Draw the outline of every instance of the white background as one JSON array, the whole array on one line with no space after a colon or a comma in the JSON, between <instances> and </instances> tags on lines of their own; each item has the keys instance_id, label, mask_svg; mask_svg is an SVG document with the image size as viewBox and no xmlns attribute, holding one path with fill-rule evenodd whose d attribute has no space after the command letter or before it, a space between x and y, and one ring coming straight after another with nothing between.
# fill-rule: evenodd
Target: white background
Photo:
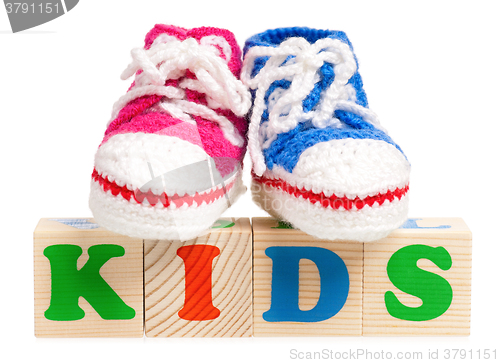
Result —
<instances>
[{"instance_id":1,"label":"white background","mask_svg":"<svg viewBox=\"0 0 500 363\"><path fill-rule=\"evenodd\" d=\"M496 349L500 360L498 280L499 252L499 133L500 35L499 8L496 1L420 1L412 5L401 1L246 1L160 1L156 0L112 1L82 0L73 10L56 20L19 34L12 34L5 11L0 8L0 140L1 170L0 335L0 355L3 361L40 361L64 362L103 361L124 362L154 360L158 362L195 362L203 360L222 362L273 362L290 361L290 350L309 351L328 349L341 352L351 349L367 349L373 352L423 352L425 358L429 350L440 349L440 357L444 357L444 349ZM412 164L410 217L463 217L473 233L472 331L470 337L395 338L154 339L35 339L33 325L33 278L32 235L38 219L44 217L91 217L87 202L94 153L102 138L113 104L129 86L118 78L130 60L129 49L143 44L144 36L155 23L173 24L188 28L205 25L226 28L234 32L241 47L249 36L267 29L285 26L304 26L345 31L354 45L371 108L375 111L390 134L402 147ZM253 204L248 193L225 215L240 216L262 216L266 214ZM249 185L248 160L245 181Z\"/></svg>"}]
</instances>

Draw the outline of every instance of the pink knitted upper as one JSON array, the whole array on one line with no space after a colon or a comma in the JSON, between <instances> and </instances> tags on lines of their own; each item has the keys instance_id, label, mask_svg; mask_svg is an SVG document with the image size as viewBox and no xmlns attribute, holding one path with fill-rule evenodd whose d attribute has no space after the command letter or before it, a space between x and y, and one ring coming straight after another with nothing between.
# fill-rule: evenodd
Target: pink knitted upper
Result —
<instances>
[{"instance_id":1,"label":"pink knitted upper","mask_svg":"<svg viewBox=\"0 0 500 363\"><path fill-rule=\"evenodd\" d=\"M137 98L122 108L115 119L109 124L101 145L115 135L126 133L154 133L175 136L199 145L201 141L203 149L212 157L219 157L232 158L242 162L246 145L240 148L231 144L224 136L219 126L215 123L197 116L192 117L197 123L197 132L194 126L179 120L164 112L143 112L162 100L162 96L152 95ZM238 78L241 70L241 51L232 33L227 30L209 27L196 28L189 30L178 27L158 24L145 36L145 48L149 49L156 38L161 34L166 33L177 38L182 41L188 38L194 38L199 41L202 37L212 35L221 36L226 39L232 50L231 58L228 63L229 70ZM248 125L245 118L235 116L230 110L215 109L214 111L231 121L245 140ZM205 94L190 90L186 90L186 100L201 104L207 105ZM167 80L166 85L176 86L180 80ZM188 70L185 77L195 78L194 74ZM223 56L222 49L220 49L221 56Z\"/></svg>"}]
</instances>

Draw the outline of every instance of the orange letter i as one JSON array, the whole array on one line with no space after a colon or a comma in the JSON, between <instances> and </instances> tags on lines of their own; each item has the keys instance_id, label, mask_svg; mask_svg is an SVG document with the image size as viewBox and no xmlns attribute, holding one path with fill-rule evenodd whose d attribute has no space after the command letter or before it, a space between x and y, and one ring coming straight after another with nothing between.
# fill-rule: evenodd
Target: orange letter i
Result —
<instances>
[{"instance_id":1,"label":"orange letter i","mask_svg":"<svg viewBox=\"0 0 500 363\"><path fill-rule=\"evenodd\" d=\"M220 316L220 310L213 306L212 299L212 260L221 253L218 247L206 245L191 245L182 247L177 250L177 255L183 259L185 267L185 299L184 306L178 313L180 318L186 320L194 321L213 320Z\"/></svg>"}]
</instances>

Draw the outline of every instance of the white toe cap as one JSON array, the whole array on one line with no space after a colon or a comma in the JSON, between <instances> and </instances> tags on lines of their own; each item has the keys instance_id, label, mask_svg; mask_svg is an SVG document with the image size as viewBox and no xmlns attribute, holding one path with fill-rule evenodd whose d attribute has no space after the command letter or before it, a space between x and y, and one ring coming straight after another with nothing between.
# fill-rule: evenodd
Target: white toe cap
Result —
<instances>
[{"instance_id":1,"label":"white toe cap","mask_svg":"<svg viewBox=\"0 0 500 363\"><path fill-rule=\"evenodd\" d=\"M128 133L113 136L105 143L101 145L95 156L95 168L99 174L120 186L126 185L129 190L135 190L152 180L151 171L156 177L178 168L208 159L207 153L199 146L173 136L141 133Z\"/></svg>"},{"instance_id":2,"label":"white toe cap","mask_svg":"<svg viewBox=\"0 0 500 363\"><path fill-rule=\"evenodd\" d=\"M370 139L342 139L318 143L304 151L301 155L297 164L293 170L292 177L301 180L309 180L312 184L310 189L332 192L338 196L361 197L377 194L404 187L408 184L410 171L410 164L402 153L394 146L383 141Z\"/></svg>"}]
</instances>

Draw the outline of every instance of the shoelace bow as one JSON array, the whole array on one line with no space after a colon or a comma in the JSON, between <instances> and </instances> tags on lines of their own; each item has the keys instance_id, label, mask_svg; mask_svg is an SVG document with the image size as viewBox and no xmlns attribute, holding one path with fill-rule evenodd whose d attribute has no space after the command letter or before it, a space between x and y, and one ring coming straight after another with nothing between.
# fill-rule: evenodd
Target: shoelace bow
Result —
<instances>
[{"instance_id":1,"label":"shoelace bow","mask_svg":"<svg viewBox=\"0 0 500 363\"><path fill-rule=\"evenodd\" d=\"M218 49L213 46L215 37L206 37L201 39L200 44L196 39L191 38L181 41L174 37L162 34L155 39L150 49L136 48L131 51L133 60L120 76L124 80L134 75L139 70L143 71L136 75L134 87L119 99L114 105L110 122L116 118L120 110L132 100L147 95L159 95L165 98L157 105L174 117L196 125L190 115L202 117L218 124L227 140L237 147L243 146L244 140L235 127L227 118L216 113L213 109L229 109L238 116L244 116L248 111L251 105L251 96L245 85L232 74L228 67L227 63L231 57L231 50L228 44L220 44L226 58L226 62L220 57ZM208 106L185 100L185 89L195 90L206 95ZM183 77L188 69L195 74L196 79L183 78L179 83L177 87L164 85L166 81Z\"/></svg>"},{"instance_id":2,"label":"shoelace bow","mask_svg":"<svg viewBox=\"0 0 500 363\"><path fill-rule=\"evenodd\" d=\"M266 169L263 151L276 139L278 134L287 132L295 128L300 122L311 121L316 128L337 127L342 127L342 122L333 116L336 110L348 111L357 114L377 128L383 130L375 113L352 100L355 96L355 92L352 87L347 87L347 83L357 70L357 65L353 54L348 45L338 39L324 38L311 44L305 38L288 38L277 47L257 46L250 48L245 57L241 76L241 80L251 89L256 89L253 109L249 127L248 144L254 166L254 172L260 177ZM320 100L314 109L308 112L303 112L303 101L310 93L320 79L319 70L325 62L334 64L334 79L330 86L322 92ZM284 79L291 80L290 88L286 89L277 88L269 97L268 107L269 119L261 124L262 113L266 110L265 99L266 93L273 82ZM269 57L264 66L253 78L252 73L255 62L258 57Z\"/></svg>"}]
</instances>

